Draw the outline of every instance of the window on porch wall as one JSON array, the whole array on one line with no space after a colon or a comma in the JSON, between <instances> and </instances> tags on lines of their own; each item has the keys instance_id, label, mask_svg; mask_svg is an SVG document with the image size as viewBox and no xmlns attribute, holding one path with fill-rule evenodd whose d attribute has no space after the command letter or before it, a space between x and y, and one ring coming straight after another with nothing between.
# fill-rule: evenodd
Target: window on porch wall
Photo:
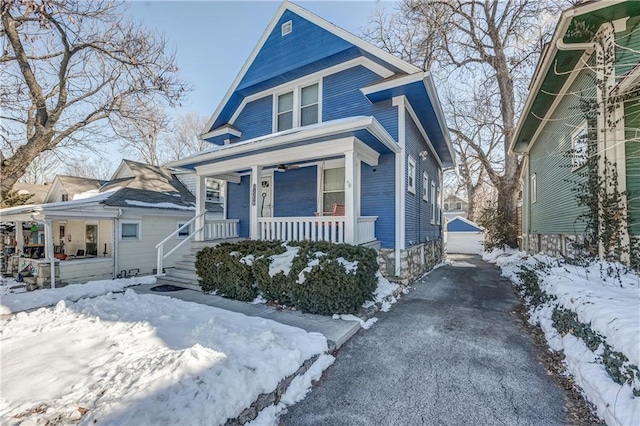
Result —
<instances>
[{"instance_id":1,"label":"window on porch wall","mask_svg":"<svg viewBox=\"0 0 640 426\"><path fill-rule=\"evenodd\" d=\"M333 204L345 204L345 167L329 169L323 170L323 212L326 216L332 214Z\"/></svg>"}]
</instances>

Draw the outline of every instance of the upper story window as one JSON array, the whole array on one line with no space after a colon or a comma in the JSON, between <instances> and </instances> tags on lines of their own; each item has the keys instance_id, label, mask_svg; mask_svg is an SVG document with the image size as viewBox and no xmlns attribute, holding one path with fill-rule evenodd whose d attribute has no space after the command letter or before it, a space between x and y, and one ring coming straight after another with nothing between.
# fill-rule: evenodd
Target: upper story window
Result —
<instances>
[{"instance_id":1,"label":"upper story window","mask_svg":"<svg viewBox=\"0 0 640 426\"><path fill-rule=\"evenodd\" d=\"M64 202L68 201L68 194L61 194L61 201Z\"/></svg>"},{"instance_id":2,"label":"upper story window","mask_svg":"<svg viewBox=\"0 0 640 426\"><path fill-rule=\"evenodd\" d=\"M319 114L320 84L315 83L310 85L297 87L287 92L277 95L276 103L275 132L287 130L296 127L311 125L319 122Z\"/></svg>"},{"instance_id":3,"label":"upper story window","mask_svg":"<svg viewBox=\"0 0 640 426\"><path fill-rule=\"evenodd\" d=\"M431 179L431 192L430 190L432 203L431 205L432 207L431 215L431 219L430 223L433 224L435 223L436 209L436 188L435 181Z\"/></svg>"},{"instance_id":4,"label":"upper story window","mask_svg":"<svg viewBox=\"0 0 640 426\"><path fill-rule=\"evenodd\" d=\"M536 203L537 201L537 175L535 172L530 178L530 195L531 203Z\"/></svg>"},{"instance_id":5,"label":"upper story window","mask_svg":"<svg viewBox=\"0 0 640 426\"><path fill-rule=\"evenodd\" d=\"M456 210L462 210L462 203L460 202L456 202Z\"/></svg>"},{"instance_id":6,"label":"upper story window","mask_svg":"<svg viewBox=\"0 0 640 426\"><path fill-rule=\"evenodd\" d=\"M429 182L428 176L426 172L423 172L422 194L423 200L428 202L428 180Z\"/></svg>"}]
</instances>

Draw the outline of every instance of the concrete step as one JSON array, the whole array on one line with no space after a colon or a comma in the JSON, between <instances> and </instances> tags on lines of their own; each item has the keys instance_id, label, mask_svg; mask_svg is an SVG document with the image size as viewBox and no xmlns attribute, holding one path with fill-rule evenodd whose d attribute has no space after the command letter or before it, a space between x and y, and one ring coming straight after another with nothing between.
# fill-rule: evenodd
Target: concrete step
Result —
<instances>
[{"instance_id":1,"label":"concrete step","mask_svg":"<svg viewBox=\"0 0 640 426\"><path fill-rule=\"evenodd\" d=\"M172 268L166 270L165 276L179 278L194 281L192 282L197 282L198 277L195 271L185 270L176 268Z\"/></svg>"},{"instance_id":2,"label":"concrete step","mask_svg":"<svg viewBox=\"0 0 640 426\"><path fill-rule=\"evenodd\" d=\"M181 261L176 261L175 264L175 269L179 269L192 271L194 272L196 271L195 262L196 261L183 260Z\"/></svg>"},{"instance_id":3,"label":"concrete step","mask_svg":"<svg viewBox=\"0 0 640 426\"><path fill-rule=\"evenodd\" d=\"M190 289L198 291L202 291L197 281L190 280L186 279L182 279L174 277L169 277L165 275L157 278L157 285L173 285Z\"/></svg>"}]
</instances>

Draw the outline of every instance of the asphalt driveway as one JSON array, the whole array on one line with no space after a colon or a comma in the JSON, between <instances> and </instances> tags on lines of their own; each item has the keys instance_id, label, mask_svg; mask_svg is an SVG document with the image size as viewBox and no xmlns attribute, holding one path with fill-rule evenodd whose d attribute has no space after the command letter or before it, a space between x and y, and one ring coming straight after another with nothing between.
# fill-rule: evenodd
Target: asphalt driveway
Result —
<instances>
[{"instance_id":1,"label":"asphalt driveway","mask_svg":"<svg viewBox=\"0 0 640 426\"><path fill-rule=\"evenodd\" d=\"M570 423L564 407L564 394L537 361L533 343L517 326L512 309L517 302L510 283L499 276L499 270L475 257L457 258L454 265L438 268L422 280L387 313L380 313L378 322L370 330L359 333L342 347L333 366L329 368L319 385L302 401L281 417L281 425L504 425L549 425Z\"/></svg>"}]
</instances>

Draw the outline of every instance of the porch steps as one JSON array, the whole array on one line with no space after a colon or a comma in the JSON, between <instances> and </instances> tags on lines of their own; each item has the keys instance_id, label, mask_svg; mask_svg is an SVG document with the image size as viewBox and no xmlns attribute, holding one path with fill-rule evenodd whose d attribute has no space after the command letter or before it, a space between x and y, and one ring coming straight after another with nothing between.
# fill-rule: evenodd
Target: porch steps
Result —
<instances>
[{"instance_id":1,"label":"porch steps","mask_svg":"<svg viewBox=\"0 0 640 426\"><path fill-rule=\"evenodd\" d=\"M158 277L157 282L160 285L172 285L184 287L199 291L201 290L198 282L198 278L195 265L197 252L208 246L215 246L223 242L237 242L245 238L235 238L233 239L228 239L212 241L191 241L191 250L183 256L182 260L175 262L175 267L171 268L166 268L165 276Z\"/></svg>"}]
</instances>

